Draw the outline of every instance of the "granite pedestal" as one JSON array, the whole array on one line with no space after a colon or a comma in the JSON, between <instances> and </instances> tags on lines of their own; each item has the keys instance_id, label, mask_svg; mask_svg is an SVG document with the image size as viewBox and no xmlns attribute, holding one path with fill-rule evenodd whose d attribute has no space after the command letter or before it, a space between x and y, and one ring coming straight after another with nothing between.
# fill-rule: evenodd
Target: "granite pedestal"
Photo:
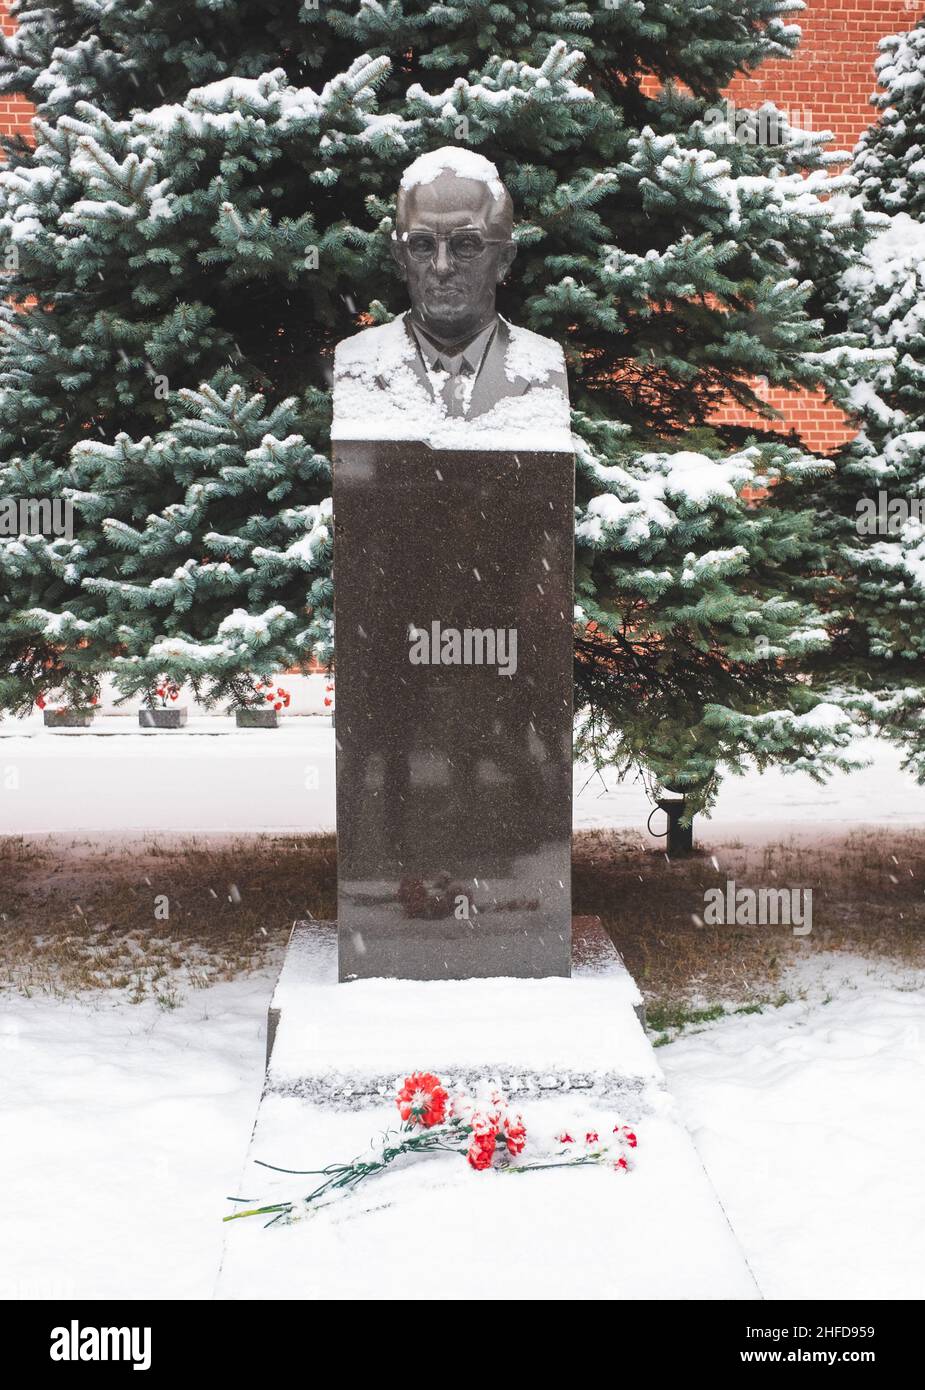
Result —
<instances>
[{"instance_id":1,"label":"granite pedestal","mask_svg":"<svg viewBox=\"0 0 925 1390\"><path fill-rule=\"evenodd\" d=\"M570 967L570 892L574 462L571 453L434 450L421 442L337 442L334 468L337 721L338 918L341 980L383 976L416 979L567 975Z\"/></svg>"}]
</instances>

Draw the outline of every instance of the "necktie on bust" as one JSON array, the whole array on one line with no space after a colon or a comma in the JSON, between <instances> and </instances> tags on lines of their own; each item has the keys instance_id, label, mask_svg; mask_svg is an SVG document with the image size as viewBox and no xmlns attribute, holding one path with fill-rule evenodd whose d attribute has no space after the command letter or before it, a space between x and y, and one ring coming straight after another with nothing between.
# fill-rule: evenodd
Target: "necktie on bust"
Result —
<instances>
[{"instance_id":1,"label":"necktie on bust","mask_svg":"<svg viewBox=\"0 0 925 1390\"><path fill-rule=\"evenodd\" d=\"M463 353L451 357L443 353L433 360L431 371L447 373L441 387L440 394L449 416L454 417L464 416L467 411L475 376L474 370Z\"/></svg>"},{"instance_id":2,"label":"necktie on bust","mask_svg":"<svg viewBox=\"0 0 925 1390\"><path fill-rule=\"evenodd\" d=\"M413 331L434 390L442 400L448 416L455 418L463 417L467 414L474 384L497 326L492 322L458 353L449 354L413 324Z\"/></svg>"}]
</instances>

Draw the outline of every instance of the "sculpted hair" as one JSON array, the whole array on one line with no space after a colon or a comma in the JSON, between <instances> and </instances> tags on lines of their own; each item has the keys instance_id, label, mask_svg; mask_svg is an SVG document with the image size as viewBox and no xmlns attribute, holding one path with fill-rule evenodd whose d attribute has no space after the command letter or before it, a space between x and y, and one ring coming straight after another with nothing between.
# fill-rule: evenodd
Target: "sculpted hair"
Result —
<instances>
[{"instance_id":1,"label":"sculpted hair","mask_svg":"<svg viewBox=\"0 0 925 1390\"><path fill-rule=\"evenodd\" d=\"M438 179L450 178L482 183L490 197L489 225L507 238L512 237L514 215L513 200L506 186L498 179L501 190L501 197L496 197L491 194L490 182L486 179L472 176L447 165L440 172ZM402 230L407 224L407 210L408 202L420 184L416 182L409 187L403 181L399 187L396 206L396 230Z\"/></svg>"}]
</instances>

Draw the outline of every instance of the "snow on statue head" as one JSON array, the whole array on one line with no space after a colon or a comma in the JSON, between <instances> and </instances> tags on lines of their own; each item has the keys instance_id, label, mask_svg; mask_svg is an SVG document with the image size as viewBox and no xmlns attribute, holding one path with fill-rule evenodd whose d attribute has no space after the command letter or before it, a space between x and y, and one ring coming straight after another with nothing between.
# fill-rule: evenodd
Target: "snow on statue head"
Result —
<instances>
[{"instance_id":1,"label":"snow on statue head","mask_svg":"<svg viewBox=\"0 0 925 1390\"><path fill-rule=\"evenodd\" d=\"M335 355L333 439L418 439L438 448L459 447L571 451L567 382L562 348L553 341L508 323L496 314L496 291L515 259L512 199L493 163L473 150L449 146L421 155L402 173L390 250L412 301L410 310L389 323L366 330L339 344Z\"/></svg>"}]
</instances>

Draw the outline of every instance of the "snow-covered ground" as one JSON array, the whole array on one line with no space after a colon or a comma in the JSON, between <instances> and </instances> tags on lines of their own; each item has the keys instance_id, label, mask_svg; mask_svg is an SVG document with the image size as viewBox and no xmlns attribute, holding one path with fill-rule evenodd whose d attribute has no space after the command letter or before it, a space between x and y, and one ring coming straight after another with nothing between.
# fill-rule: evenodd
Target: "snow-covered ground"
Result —
<instances>
[{"instance_id":1,"label":"snow-covered ground","mask_svg":"<svg viewBox=\"0 0 925 1390\"><path fill-rule=\"evenodd\" d=\"M0 721L0 833L173 831L180 833L310 832L335 829L335 732L326 717L290 718L277 730L236 731L229 719L193 719L185 732L139 731L123 718L100 718L92 733L48 731L34 717L25 721ZM761 776L727 777L711 820L697 819L697 831L704 843L733 830L739 839L763 837L772 824L802 832L872 823L914 827L925 820L925 789L902 771L896 749L871 740L856 750L870 765L850 775L838 774L822 787L805 775L773 770ZM612 772L603 778L580 766L575 771L574 825L578 828L608 826L644 832L651 806L640 781L620 782ZM665 817L656 812L652 828L662 831Z\"/></svg>"},{"instance_id":2,"label":"snow-covered ground","mask_svg":"<svg viewBox=\"0 0 925 1390\"><path fill-rule=\"evenodd\" d=\"M659 1049L657 1056L765 1298L918 1299L925 1297L925 1191L921 1178L921 1157L925 1141L925 994L921 974L834 954L803 962L787 987L805 986L807 999L764 1014L729 1018Z\"/></svg>"},{"instance_id":3,"label":"snow-covered ground","mask_svg":"<svg viewBox=\"0 0 925 1390\"><path fill-rule=\"evenodd\" d=\"M0 994L0 1297L210 1297L221 1250L226 1196L235 1193L262 1082L264 1021L273 982L267 973L191 992L174 1011L109 998L81 1002ZM925 996L919 976L844 956L815 956L784 986L793 998L805 984L806 998L762 1014L722 1019L659 1050L658 1057L764 1295L770 1297L925 1297L925 1199L919 1169L925 1129ZM108 839L130 831L245 833L331 830L334 825L334 732L325 720L302 718L277 731L236 733L209 719L182 735L128 733L125 720L103 720L93 736L49 733L36 723L0 725L0 833L82 833ZM827 826L923 824L925 792L903 773L892 748L870 744L871 766L820 788L806 778L774 773L725 782L713 822L698 821L700 837L808 836ZM640 785L593 778L576 772L575 826L612 826L642 832L649 807Z\"/></svg>"},{"instance_id":4,"label":"snow-covered ground","mask_svg":"<svg viewBox=\"0 0 925 1390\"><path fill-rule=\"evenodd\" d=\"M150 1004L79 1003L3 996L0 1017L0 1192L0 1297L211 1297L220 1253L227 1195L235 1195L262 1079L262 1030L272 981L263 975L197 992L171 1013ZM834 955L802 963L788 990L806 986L806 999L763 1014L723 1019L660 1049L656 1054L765 1297L925 1297L925 1201L920 1172L925 1129L925 1000L920 981L895 969ZM581 1182L584 1170L568 1175L569 1185Z\"/></svg>"},{"instance_id":5,"label":"snow-covered ground","mask_svg":"<svg viewBox=\"0 0 925 1390\"><path fill-rule=\"evenodd\" d=\"M167 1013L151 1002L135 1005L98 998L92 1003L0 995L0 1191L0 1299L97 1298L209 1298L221 1255L223 1199L236 1188L263 1080L264 1024L273 979L263 974L193 992L179 1008Z\"/></svg>"}]
</instances>

